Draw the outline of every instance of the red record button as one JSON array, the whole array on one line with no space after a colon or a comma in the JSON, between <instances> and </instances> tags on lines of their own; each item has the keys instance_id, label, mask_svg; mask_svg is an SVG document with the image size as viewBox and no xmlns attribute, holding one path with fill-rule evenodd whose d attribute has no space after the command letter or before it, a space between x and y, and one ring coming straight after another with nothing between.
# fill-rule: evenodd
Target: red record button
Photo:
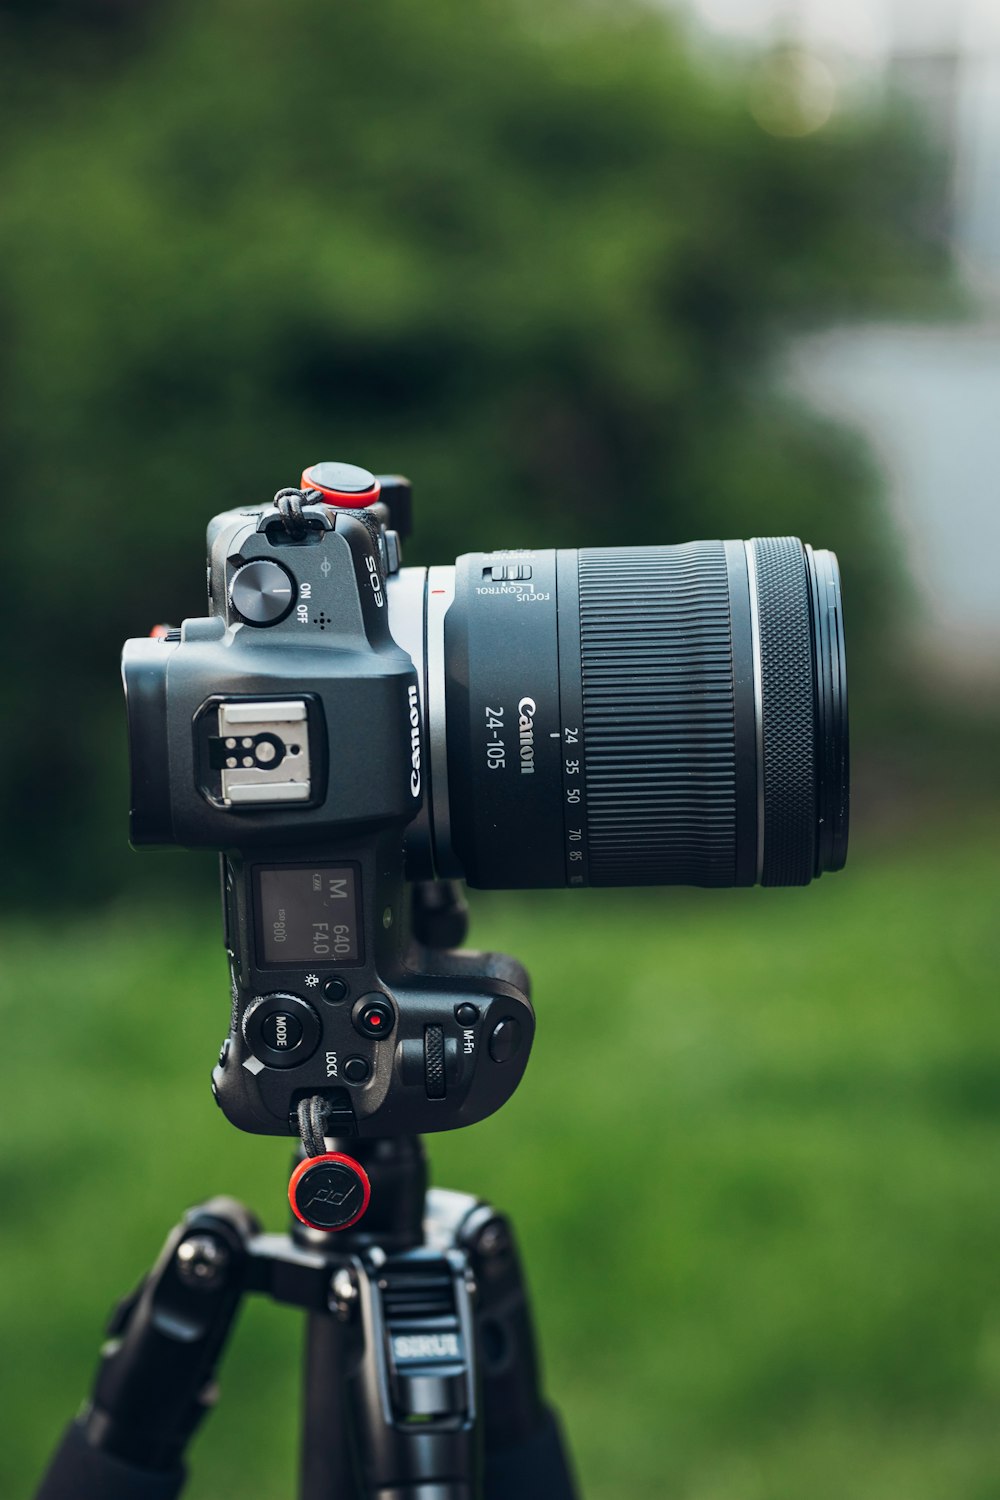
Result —
<instances>
[{"instance_id":1,"label":"red record button","mask_svg":"<svg viewBox=\"0 0 1000 1500\"><path fill-rule=\"evenodd\" d=\"M323 462L309 466L302 472L301 483L302 489L318 491L326 504L351 508L361 508L369 506L379 499L381 485L379 480L365 468L338 462Z\"/></svg>"},{"instance_id":2,"label":"red record button","mask_svg":"<svg viewBox=\"0 0 1000 1500\"><path fill-rule=\"evenodd\" d=\"M358 1004L354 1016L354 1025L365 1036L376 1039L390 1033L393 1029L395 1017L392 1007L382 996L364 997Z\"/></svg>"}]
</instances>

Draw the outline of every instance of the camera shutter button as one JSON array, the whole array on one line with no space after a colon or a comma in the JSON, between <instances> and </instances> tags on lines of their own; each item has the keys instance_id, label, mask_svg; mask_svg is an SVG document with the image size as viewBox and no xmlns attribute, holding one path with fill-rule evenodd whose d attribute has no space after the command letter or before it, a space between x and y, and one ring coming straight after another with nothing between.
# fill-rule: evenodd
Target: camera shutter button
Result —
<instances>
[{"instance_id":1,"label":"camera shutter button","mask_svg":"<svg viewBox=\"0 0 1000 1500\"><path fill-rule=\"evenodd\" d=\"M278 563L265 559L247 562L235 573L230 586L230 601L233 609L244 623L255 626L266 626L276 624L289 613L295 601L297 592L290 574Z\"/></svg>"}]
</instances>

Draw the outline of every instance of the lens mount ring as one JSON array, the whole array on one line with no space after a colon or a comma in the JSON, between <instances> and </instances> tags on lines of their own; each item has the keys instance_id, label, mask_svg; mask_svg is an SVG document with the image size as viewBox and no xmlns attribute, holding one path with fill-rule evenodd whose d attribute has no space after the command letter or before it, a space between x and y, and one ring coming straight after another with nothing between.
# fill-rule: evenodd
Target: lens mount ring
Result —
<instances>
[{"instance_id":1,"label":"lens mount ring","mask_svg":"<svg viewBox=\"0 0 1000 1500\"><path fill-rule=\"evenodd\" d=\"M425 689L427 737L429 745L431 796L431 829L435 870L438 878L454 878L463 874L452 849L448 751L445 635L445 618L455 598L455 566L435 566L428 569L426 590Z\"/></svg>"},{"instance_id":2,"label":"lens mount ring","mask_svg":"<svg viewBox=\"0 0 1000 1500\"><path fill-rule=\"evenodd\" d=\"M408 877L416 879L431 879L434 874L431 820L432 801L429 759L429 717L427 707L427 682L425 656L425 612L427 569L419 567L401 569L387 580L386 593L390 631L397 644L410 656L416 672L421 728L421 807L406 833L406 866Z\"/></svg>"}]
</instances>

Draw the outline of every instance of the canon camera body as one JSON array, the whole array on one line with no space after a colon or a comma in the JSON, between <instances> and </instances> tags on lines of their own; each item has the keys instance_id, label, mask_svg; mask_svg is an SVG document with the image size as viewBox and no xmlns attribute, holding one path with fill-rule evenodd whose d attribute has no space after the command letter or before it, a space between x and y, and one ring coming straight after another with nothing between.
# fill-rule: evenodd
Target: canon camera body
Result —
<instances>
[{"instance_id":1,"label":"canon camera body","mask_svg":"<svg viewBox=\"0 0 1000 1500\"><path fill-rule=\"evenodd\" d=\"M801 884L845 861L847 824L847 737L842 615L836 559L790 538L643 548L498 551L465 555L452 568L400 569L400 538L409 531L409 484L341 464L317 464L271 505L221 513L209 525L209 615L126 643L123 660L132 766L131 842L220 850L232 998L230 1029L213 1074L213 1092L229 1120L248 1132L294 1134L300 1100L321 1096L334 1134L389 1137L468 1125L496 1111L514 1092L528 1060L535 1024L524 969L505 955L453 952L447 921L413 933L413 893L432 907L455 879L490 888L644 884Z\"/></svg>"}]
</instances>

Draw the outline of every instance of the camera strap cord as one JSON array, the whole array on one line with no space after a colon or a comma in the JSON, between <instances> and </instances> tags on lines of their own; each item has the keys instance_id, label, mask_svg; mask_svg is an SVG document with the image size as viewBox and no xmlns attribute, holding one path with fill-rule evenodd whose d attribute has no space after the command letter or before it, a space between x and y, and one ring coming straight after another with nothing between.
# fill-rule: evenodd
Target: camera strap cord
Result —
<instances>
[{"instance_id":1,"label":"camera strap cord","mask_svg":"<svg viewBox=\"0 0 1000 1500\"><path fill-rule=\"evenodd\" d=\"M318 1094L299 1101L297 1112L300 1138L307 1157L314 1158L325 1154L327 1149L325 1141L324 1128L328 1111L325 1100Z\"/></svg>"},{"instance_id":2,"label":"camera strap cord","mask_svg":"<svg viewBox=\"0 0 1000 1500\"><path fill-rule=\"evenodd\" d=\"M278 510L287 533L291 540L300 541L307 534L309 524L303 513L303 505L314 503L323 498L320 491L289 487L278 490L274 497L274 504Z\"/></svg>"},{"instance_id":3,"label":"camera strap cord","mask_svg":"<svg viewBox=\"0 0 1000 1500\"><path fill-rule=\"evenodd\" d=\"M336 1232L354 1225L364 1215L370 1202L371 1186L367 1173L355 1159L344 1153L327 1151L325 1132L329 1113L327 1101L317 1094L300 1101L297 1107L298 1128L305 1157L293 1171L288 1192L290 1207L299 1221L311 1228L328 1233Z\"/></svg>"}]
</instances>

